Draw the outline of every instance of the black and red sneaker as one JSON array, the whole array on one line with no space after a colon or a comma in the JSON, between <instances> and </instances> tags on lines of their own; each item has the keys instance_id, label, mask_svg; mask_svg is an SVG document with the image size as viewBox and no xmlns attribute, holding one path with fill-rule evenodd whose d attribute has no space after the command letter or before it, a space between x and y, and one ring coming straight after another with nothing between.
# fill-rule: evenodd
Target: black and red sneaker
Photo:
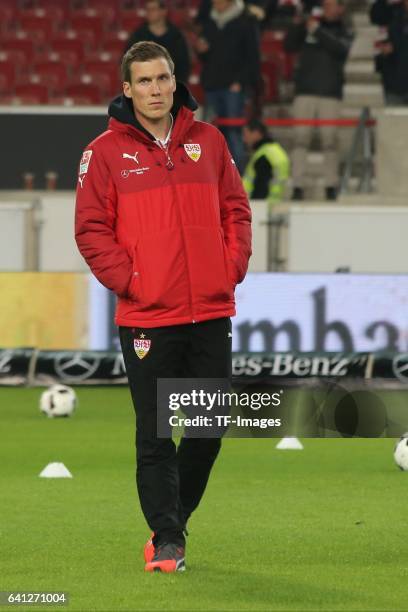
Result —
<instances>
[{"instance_id":1,"label":"black and red sneaker","mask_svg":"<svg viewBox=\"0 0 408 612\"><path fill-rule=\"evenodd\" d=\"M147 563L151 562L154 556L155 552L155 548L153 542L154 532L153 532L150 537L148 541L146 543L144 547L144 557L145 563Z\"/></svg>"},{"instance_id":2,"label":"black and red sneaker","mask_svg":"<svg viewBox=\"0 0 408 612\"><path fill-rule=\"evenodd\" d=\"M172 543L162 543L157 546L152 560L145 565L145 571L152 572L161 572L170 573L178 571L185 571L185 550L184 546Z\"/></svg>"}]
</instances>

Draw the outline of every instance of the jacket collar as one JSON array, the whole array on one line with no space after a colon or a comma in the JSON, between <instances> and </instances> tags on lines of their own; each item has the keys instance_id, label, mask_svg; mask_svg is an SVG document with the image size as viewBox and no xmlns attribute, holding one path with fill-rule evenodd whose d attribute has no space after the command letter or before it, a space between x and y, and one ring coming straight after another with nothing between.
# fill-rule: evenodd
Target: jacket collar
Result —
<instances>
[{"instance_id":1,"label":"jacket collar","mask_svg":"<svg viewBox=\"0 0 408 612\"><path fill-rule=\"evenodd\" d=\"M141 126L139 127L121 122L113 117L111 117L108 124L108 129L119 132L128 134L147 145L151 145L155 141L154 137ZM173 129L171 135L171 141L178 143L182 141L185 135L194 123L194 116L193 112L183 106L179 111L174 121Z\"/></svg>"}]
</instances>

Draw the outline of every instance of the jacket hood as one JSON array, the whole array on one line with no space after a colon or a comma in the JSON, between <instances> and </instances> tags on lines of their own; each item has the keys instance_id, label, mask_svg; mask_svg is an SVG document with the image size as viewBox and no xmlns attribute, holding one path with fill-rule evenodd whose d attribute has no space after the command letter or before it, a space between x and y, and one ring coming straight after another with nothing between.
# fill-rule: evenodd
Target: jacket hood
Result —
<instances>
[{"instance_id":1,"label":"jacket hood","mask_svg":"<svg viewBox=\"0 0 408 612\"><path fill-rule=\"evenodd\" d=\"M135 117L132 100L121 94L112 101L109 106L108 113L109 117L113 118L123 124L129 125L147 135L149 139L154 140L153 136L145 129ZM174 96L174 102L170 112L175 120L180 109L184 107L191 111L195 111L198 107L197 102L188 89L183 83L177 81L177 87Z\"/></svg>"}]
</instances>

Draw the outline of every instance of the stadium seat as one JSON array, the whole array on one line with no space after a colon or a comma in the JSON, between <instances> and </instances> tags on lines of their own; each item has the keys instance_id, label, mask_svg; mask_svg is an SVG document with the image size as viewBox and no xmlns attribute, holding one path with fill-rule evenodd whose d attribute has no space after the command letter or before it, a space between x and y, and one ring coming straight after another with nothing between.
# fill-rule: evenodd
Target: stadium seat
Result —
<instances>
[{"instance_id":1,"label":"stadium seat","mask_svg":"<svg viewBox=\"0 0 408 612\"><path fill-rule=\"evenodd\" d=\"M67 38L63 36L60 36L53 39L50 46L51 50L59 54L62 61L67 60L71 63L77 64L83 60L84 54L84 46L83 41L79 38Z\"/></svg>"},{"instance_id":2,"label":"stadium seat","mask_svg":"<svg viewBox=\"0 0 408 612\"><path fill-rule=\"evenodd\" d=\"M104 23L110 25L115 23L118 17L119 13L119 4L117 0L87 0L87 7L96 11L103 16Z\"/></svg>"},{"instance_id":3,"label":"stadium seat","mask_svg":"<svg viewBox=\"0 0 408 612\"><path fill-rule=\"evenodd\" d=\"M25 31L26 37L37 43L43 43L50 39L52 32L56 26L54 22L50 18L44 17L28 17L24 16L18 18L18 25L21 31Z\"/></svg>"},{"instance_id":4,"label":"stadium seat","mask_svg":"<svg viewBox=\"0 0 408 612\"><path fill-rule=\"evenodd\" d=\"M53 6L58 5L63 11L68 12L71 10L74 3L73 0L35 0L35 7L48 10L48 8ZM75 1L76 5L77 4L76 0Z\"/></svg>"},{"instance_id":5,"label":"stadium seat","mask_svg":"<svg viewBox=\"0 0 408 612\"><path fill-rule=\"evenodd\" d=\"M70 0L58 0L58 3L54 0L37 0L35 9L25 10L25 15L40 16L45 16L53 20L54 24L65 24L69 15L70 5Z\"/></svg>"},{"instance_id":6,"label":"stadium seat","mask_svg":"<svg viewBox=\"0 0 408 612\"><path fill-rule=\"evenodd\" d=\"M104 73L90 73L81 69L81 73L73 76L69 81L68 86L71 87L77 87L82 88L83 85L87 86L91 86L100 93L100 97L105 99L110 96L110 79L108 74Z\"/></svg>"},{"instance_id":7,"label":"stadium seat","mask_svg":"<svg viewBox=\"0 0 408 612\"><path fill-rule=\"evenodd\" d=\"M11 38L5 39L3 36L2 45L2 51L9 52L15 52L24 58L23 62L27 62L32 59L34 52L34 45L33 41L25 37L23 38Z\"/></svg>"},{"instance_id":8,"label":"stadium seat","mask_svg":"<svg viewBox=\"0 0 408 612\"><path fill-rule=\"evenodd\" d=\"M265 103L270 103L278 101L278 92L279 94L278 85L278 81L276 77L276 74L272 73L265 73L261 75L263 84L262 101Z\"/></svg>"},{"instance_id":9,"label":"stadium seat","mask_svg":"<svg viewBox=\"0 0 408 612\"><path fill-rule=\"evenodd\" d=\"M261 62L261 74L263 82L264 88L263 97L265 101L270 102L275 101L278 95L278 91L279 81L281 77L282 73L282 67L279 61L273 60L264 61Z\"/></svg>"},{"instance_id":10,"label":"stadium seat","mask_svg":"<svg viewBox=\"0 0 408 612\"><path fill-rule=\"evenodd\" d=\"M87 84L68 85L65 90L65 96L72 99L75 103L80 104L85 104L96 105L101 103L101 95L99 89L95 85Z\"/></svg>"},{"instance_id":11,"label":"stadium seat","mask_svg":"<svg viewBox=\"0 0 408 612\"><path fill-rule=\"evenodd\" d=\"M66 106L73 106L77 103L76 102L73 98L70 98L64 95L51 95L49 98L49 105Z\"/></svg>"},{"instance_id":12,"label":"stadium seat","mask_svg":"<svg viewBox=\"0 0 408 612\"><path fill-rule=\"evenodd\" d=\"M195 84L200 83L200 79L201 75L202 65L198 58L196 58L198 57L193 55L192 59L191 72L189 79L189 84Z\"/></svg>"},{"instance_id":13,"label":"stadium seat","mask_svg":"<svg viewBox=\"0 0 408 612\"><path fill-rule=\"evenodd\" d=\"M5 3L0 3L0 32L10 30L15 26L17 11L15 6L11 4L9 5Z\"/></svg>"},{"instance_id":14,"label":"stadium seat","mask_svg":"<svg viewBox=\"0 0 408 612\"><path fill-rule=\"evenodd\" d=\"M29 104L46 104L48 101L48 89L45 85L37 84L26 84L24 85L17 85L14 90L15 95L22 103Z\"/></svg>"},{"instance_id":15,"label":"stadium seat","mask_svg":"<svg viewBox=\"0 0 408 612\"><path fill-rule=\"evenodd\" d=\"M48 86L53 93L63 90L67 82L67 68L62 62L45 61L34 64L31 75L38 79L37 82Z\"/></svg>"},{"instance_id":16,"label":"stadium seat","mask_svg":"<svg viewBox=\"0 0 408 612\"><path fill-rule=\"evenodd\" d=\"M106 39L102 42L100 47L101 51L111 54L115 59L118 63L123 54L127 40L127 36L125 40L117 38L108 40Z\"/></svg>"},{"instance_id":17,"label":"stadium seat","mask_svg":"<svg viewBox=\"0 0 408 612\"><path fill-rule=\"evenodd\" d=\"M189 26L191 22L190 12L187 6L179 8L170 8L168 15L169 20L179 28L183 29Z\"/></svg>"},{"instance_id":18,"label":"stadium seat","mask_svg":"<svg viewBox=\"0 0 408 612\"><path fill-rule=\"evenodd\" d=\"M17 103L21 103L14 95L4 94L0 94L0 105L8 106L13 105Z\"/></svg>"},{"instance_id":19,"label":"stadium seat","mask_svg":"<svg viewBox=\"0 0 408 612\"><path fill-rule=\"evenodd\" d=\"M0 51L0 63L9 63L15 65L16 67L20 67L26 63L25 54L19 50L15 51L15 50L10 51L10 50L6 51L2 49Z\"/></svg>"},{"instance_id":20,"label":"stadium seat","mask_svg":"<svg viewBox=\"0 0 408 612\"><path fill-rule=\"evenodd\" d=\"M6 94L10 93L14 86L15 82L16 74L16 70L15 65L9 62L4 62L0 61L0 92Z\"/></svg>"},{"instance_id":21,"label":"stadium seat","mask_svg":"<svg viewBox=\"0 0 408 612\"><path fill-rule=\"evenodd\" d=\"M103 93L106 95L114 95L119 93L121 89L120 69L116 61L115 62L97 61L90 61L84 63L82 67L83 75L89 75L95 83L99 83Z\"/></svg>"},{"instance_id":22,"label":"stadium seat","mask_svg":"<svg viewBox=\"0 0 408 612\"><path fill-rule=\"evenodd\" d=\"M260 46L261 54L264 59L272 58L277 55L283 53L283 42L285 34L283 31L279 31L265 30L262 36Z\"/></svg>"},{"instance_id":23,"label":"stadium seat","mask_svg":"<svg viewBox=\"0 0 408 612\"><path fill-rule=\"evenodd\" d=\"M73 30L87 30L93 32L95 35L96 39L101 39L104 28L104 23L103 18L101 14L96 14L92 15L87 11L76 11L71 13L70 20L70 25Z\"/></svg>"},{"instance_id":24,"label":"stadium seat","mask_svg":"<svg viewBox=\"0 0 408 612\"><path fill-rule=\"evenodd\" d=\"M292 80L294 67L296 59L296 55L291 53L287 53L284 48L284 41L285 33L281 30L276 30L274 31L265 31L262 36L261 41L261 56L264 61L273 61L280 67L280 77L287 81Z\"/></svg>"},{"instance_id":25,"label":"stadium seat","mask_svg":"<svg viewBox=\"0 0 408 612\"><path fill-rule=\"evenodd\" d=\"M33 64L38 64L50 62L53 63L60 63L64 65L68 71L73 72L77 70L80 65L77 54L75 53L71 53L70 51L58 52L51 49L46 49L41 51L37 51L33 60Z\"/></svg>"},{"instance_id":26,"label":"stadium seat","mask_svg":"<svg viewBox=\"0 0 408 612\"><path fill-rule=\"evenodd\" d=\"M129 34L133 32L137 29L142 25L144 21L142 17L135 11L127 11L126 13L122 13L118 20L118 29L123 30Z\"/></svg>"},{"instance_id":27,"label":"stadium seat","mask_svg":"<svg viewBox=\"0 0 408 612\"><path fill-rule=\"evenodd\" d=\"M192 94L199 104L203 104L205 96L204 91L200 83L199 73L197 70L197 63L193 67L193 71L189 79L188 83L188 87Z\"/></svg>"},{"instance_id":28,"label":"stadium seat","mask_svg":"<svg viewBox=\"0 0 408 612\"><path fill-rule=\"evenodd\" d=\"M143 8L142 3L138 0L119 0L119 7L122 11L139 10Z\"/></svg>"},{"instance_id":29,"label":"stadium seat","mask_svg":"<svg viewBox=\"0 0 408 612\"><path fill-rule=\"evenodd\" d=\"M280 70L280 76L284 81L289 81L293 80L293 74L296 61L297 57L297 54L288 53L284 51L276 55L276 61L279 66Z\"/></svg>"},{"instance_id":30,"label":"stadium seat","mask_svg":"<svg viewBox=\"0 0 408 612\"><path fill-rule=\"evenodd\" d=\"M82 41L84 49L87 53L89 49L94 48L96 44L100 42L100 35L94 30L88 28L90 27L76 27L78 28L66 30L65 34L66 38L73 39L78 39Z\"/></svg>"},{"instance_id":31,"label":"stadium seat","mask_svg":"<svg viewBox=\"0 0 408 612\"><path fill-rule=\"evenodd\" d=\"M117 67L118 65L117 56L109 52L101 50L89 50L86 54L86 61L93 62L116 63Z\"/></svg>"}]
</instances>

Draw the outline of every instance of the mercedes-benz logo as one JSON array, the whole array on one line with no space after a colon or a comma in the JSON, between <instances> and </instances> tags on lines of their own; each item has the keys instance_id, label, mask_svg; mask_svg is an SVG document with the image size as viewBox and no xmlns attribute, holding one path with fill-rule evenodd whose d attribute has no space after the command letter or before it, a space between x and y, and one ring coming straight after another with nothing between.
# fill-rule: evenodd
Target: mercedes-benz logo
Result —
<instances>
[{"instance_id":1,"label":"mercedes-benz logo","mask_svg":"<svg viewBox=\"0 0 408 612\"><path fill-rule=\"evenodd\" d=\"M6 374L10 373L11 369L11 362L13 355L13 354L12 350L4 350L0 351L0 374Z\"/></svg>"},{"instance_id":2,"label":"mercedes-benz logo","mask_svg":"<svg viewBox=\"0 0 408 612\"><path fill-rule=\"evenodd\" d=\"M408 380L408 353L405 353L396 355L393 359L392 366L394 374L401 381L406 383Z\"/></svg>"},{"instance_id":3,"label":"mercedes-benz logo","mask_svg":"<svg viewBox=\"0 0 408 612\"><path fill-rule=\"evenodd\" d=\"M95 356L87 356L86 359L80 351L76 353L62 353L55 357L54 362L55 370L61 380L68 382L73 382L85 380L92 376L98 368L102 358Z\"/></svg>"}]
</instances>

